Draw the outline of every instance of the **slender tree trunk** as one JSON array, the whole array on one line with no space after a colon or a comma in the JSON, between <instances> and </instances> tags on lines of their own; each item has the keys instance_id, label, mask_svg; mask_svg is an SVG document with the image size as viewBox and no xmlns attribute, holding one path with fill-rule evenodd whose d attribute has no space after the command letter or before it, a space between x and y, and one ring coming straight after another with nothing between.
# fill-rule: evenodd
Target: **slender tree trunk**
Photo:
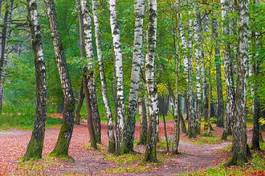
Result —
<instances>
[{"instance_id":1,"label":"slender tree trunk","mask_svg":"<svg viewBox=\"0 0 265 176\"><path fill-rule=\"evenodd\" d=\"M195 46L194 51L195 49L196 67L196 109L195 111L197 123L197 132L200 133L201 123L200 125L201 113L201 99L202 95L201 94L202 91L201 84L202 79L201 81L203 59L202 46L201 48L202 42L202 36L201 17L201 13L199 9L197 1L196 3L195 1L196 21L195 19L194 30L194 38Z\"/></svg>"},{"instance_id":2,"label":"slender tree trunk","mask_svg":"<svg viewBox=\"0 0 265 176\"><path fill-rule=\"evenodd\" d=\"M254 105L254 109L253 126L252 145L252 149L255 150L260 150L260 141L262 141L262 134L260 130L260 122L259 122L261 115L261 111L260 98L258 94L258 90L259 86L257 80L254 80L253 87ZM260 74L260 58L259 49L261 46L260 40L258 37L260 33L258 32L254 32L254 39L253 43L254 47L254 51L255 53L253 59L253 74L254 78L257 78ZM255 2L256 4L260 3L259 0L256 0Z\"/></svg>"},{"instance_id":3,"label":"slender tree trunk","mask_svg":"<svg viewBox=\"0 0 265 176\"><path fill-rule=\"evenodd\" d=\"M135 118L137 110L137 106L139 87L140 83L141 63L143 63L143 56L142 52L143 44L143 26L145 1L143 0L135 0L135 20L134 39L133 62L132 66L131 75L131 80L129 96L129 100L128 115L126 123L126 127L124 133L123 143L122 150L123 153L133 152L134 133L135 131Z\"/></svg>"},{"instance_id":4,"label":"slender tree trunk","mask_svg":"<svg viewBox=\"0 0 265 176\"><path fill-rule=\"evenodd\" d=\"M139 104L138 102L139 109L139 113L141 117L141 126L140 139L139 144L146 145L147 137L147 128L148 130L147 124L148 126L147 119L147 115L145 102L144 98L141 98Z\"/></svg>"},{"instance_id":5,"label":"slender tree trunk","mask_svg":"<svg viewBox=\"0 0 265 176\"><path fill-rule=\"evenodd\" d=\"M85 54L84 49L84 36L83 31L84 31L83 27L82 14L81 10L78 9L82 8L80 6L80 0L77 0L77 5L78 5L77 9L79 12L78 16L79 18L79 41L80 53L80 57L83 58ZM79 125L81 120L81 116L80 111L81 111L84 99L85 96L83 88L83 76L81 79L81 83L80 87L79 96L75 113L75 123Z\"/></svg>"},{"instance_id":6,"label":"slender tree trunk","mask_svg":"<svg viewBox=\"0 0 265 176\"><path fill-rule=\"evenodd\" d=\"M55 54L56 62L59 73L61 84L62 89L64 96L64 104L63 117L64 121L60 130L60 131L56 145L54 149L51 154L58 157L63 156L68 156L68 151L73 130L74 121L75 101L71 84L67 68L66 60L60 36L57 25L56 17L55 4L53 0L45 0L46 10L47 8L47 14L49 21L50 28L53 41L54 50Z\"/></svg>"},{"instance_id":7,"label":"slender tree trunk","mask_svg":"<svg viewBox=\"0 0 265 176\"><path fill-rule=\"evenodd\" d=\"M223 94L222 75L221 65L222 65L220 53L220 46L218 40L218 24L217 19L213 19L212 22L212 37L216 40L215 45L215 58L216 76L216 84L217 98L217 102L218 106L217 107L217 126L220 127L224 127L224 107Z\"/></svg>"},{"instance_id":8,"label":"slender tree trunk","mask_svg":"<svg viewBox=\"0 0 265 176\"><path fill-rule=\"evenodd\" d=\"M4 71L7 58L7 40L10 34L10 24L12 20L13 8L14 4L14 0L8 0L10 1L6 1L5 10L6 8L5 13L3 19L3 27L1 32L0 47L0 114L2 111L3 100L4 80Z\"/></svg>"},{"instance_id":9,"label":"slender tree trunk","mask_svg":"<svg viewBox=\"0 0 265 176\"><path fill-rule=\"evenodd\" d=\"M24 156L23 160L38 159L42 157L43 143L44 142L45 124L47 113L47 92L46 73L46 69L44 59L42 42L41 35L40 27L38 22L38 18L37 5L35 0L27 0L28 12L28 18L31 30L32 44L35 56L35 64L36 86L36 97L37 95L36 115L34 125L34 127L30 141L27 147L27 150Z\"/></svg>"},{"instance_id":10,"label":"slender tree trunk","mask_svg":"<svg viewBox=\"0 0 265 176\"><path fill-rule=\"evenodd\" d=\"M125 114L124 95L123 78L122 57L121 49L120 36L120 31L117 20L116 4L116 0L109 0L110 6L110 22L112 34L114 51L115 59L115 70L116 84L116 88L117 108L116 106L117 111L117 115L116 136L116 151L118 154L121 153L121 143L123 140L123 133L125 125Z\"/></svg>"},{"instance_id":11,"label":"slender tree trunk","mask_svg":"<svg viewBox=\"0 0 265 176\"><path fill-rule=\"evenodd\" d=\"M84 89L83 85L84 85L83 83L84 81L82 76L81 82L79 94L78 104L77 105L75 113L76 117L75 115L75 123L78 125L80 125L81 118L81 114L80 113L83 103L85 96Z\"/></svg>"},{"instance_id":12,"label":"slender tree trunk","mask_svg":"<svg viewBox=\"0 0 265 176\"><path fill-rule=\"evenodd\" d=\"M92 20L90 15L89 14L87 5L88 5L86 0L80 0L80 8L82 20L83 27L83 39L84 45L85 55L88 61L88 63L87 67L89 71L89 72L93 72L94 66L93 61L94 59L92 37ZM94 74L91 75L93 75L92 84L87 85L89 90L90 96L91 109L93 122L93 125L95 132L97 143L101 143L101 127L99 114L98 110L97 99L95 81Z\"/></svg>"},{"instance_id":13,"label":"slender tree trunk","mask_svg":"<svg viewBox=\"0 0 265 176\"><path fill-rule=\"evenodd\" d=\"M231 124L234 114L234 106L235 102L234 98L235 96L233 76L233 61L231 43L230 41L225 41L224 51L223 56L224 54L224 60L225 76L227 87L227 94L226 111L224 121L224 131L222 137L222 139L227 139L227 136L231 134ZM233 4L232 3L234 2L227 0L221 0L222 11L223 29L223 33L225 37L230 37L231 35L231 31L232 25L230 17L229 17L233 8L232 9Z\"/></svg>"},{"instance_id":14,"label":"slender tree trunk","mask_svg":"<svg viewBox=\"0 0 265 176\"><path fill-rule=\"evenodd\" d=\"M148 132L147 142L144 160L153 162L157 161L156 146L157 142L158 130L159 114L158 116L159 111L158 106L158 98L156 86L155 81L155 51L156 47L157 31L157 1L155 0L150 0L149 5L149 20L148 41L148 50L145 61L145 68L146 84L148 96L148 106L150 118Z\"/></svg>"},{"instance_id":15,"label":"slender tree trunk","mask_svg":"<svg viewBox=\"0 0 265 176\"><path fill-rule=\"evenodd\" d=\"M87 109L88 115L87 121L88 125L88 129L90 138L90 143L92 148L97 149L97 139L94 126L93 119L93 115L92 111L91 102L90 97L91 99L90 90L89 88L93 85L93 72L89 71L86 66L84 69L83 76L83 84L85 96Z\"/></svg>"},{"instance_id":16,"label":"slender tree trunk","mask_svg":"<svg viewBox=\"0 0 265 176\"><path fill-rule=\"evenodd\" d=\"M99 71L100 77L101 87L102 91L101 91L103 99L103 101L106 113L108 120L108 137L109 141L108 150L110 153L114 153L115 151L115 143L114 132L113 117L109 103L108 97L107 94L107 88L105 74L103 60L103 56L101 46L102 48L101 40L100 29L98 17L98 4L99 6L98 0L92 0L93 19L95 30L95 35L97 50L97 55L99 67Z\"/></svg>"},{"instance_id":17,"label":"slender tree trunk","mask_svg":"<svg viewBox=\"0 0 265 176\"><path fill-rule=\"evenodd\" d=\"M240 20L239 27L239 40L238 61L238 72L235 103L235 115L233 119L232 128L232 134L233 138L232 145L232 158L229 164L236 165L240 165L246 163L248 160L249 153L247 145L246 122L246 79L247 63L249 59L248 54L249 44L248 46L250 30L249 29L249 0L240 0L239 3Z\"/></svg>"},{"instance_id":18,"label":"slender tree trunk","mask_svg":"<svg viewBox=\"0 0 265 176\"><path fill-rule=\"evenodd\" d=\"M197 129L195 113L194 108L193 89L193 70L192 65L193 67L192 49L193 31L193 26L194 24L192 19L189 19L189 29L188 34L189 38L188 43L188 51L189 55L188 60L188 88L187 92L188 106L188 118L189 116L188 123L189 121L188 125L189 131L188 129L188 134L190 138L195 138L197 135Z\"/></svg>"},{"instance_id":19,"label":"slender tree trunk","mask_svg":"<svg viewBox=\"0 0 265 176\"><path fill-rule=\"evenodd\" d=\"M167 131L167 127L165 115L162 115L163 117L164 131L166 143L167 152L169 152L169 144Z\"/></svg>"}]
</instances>

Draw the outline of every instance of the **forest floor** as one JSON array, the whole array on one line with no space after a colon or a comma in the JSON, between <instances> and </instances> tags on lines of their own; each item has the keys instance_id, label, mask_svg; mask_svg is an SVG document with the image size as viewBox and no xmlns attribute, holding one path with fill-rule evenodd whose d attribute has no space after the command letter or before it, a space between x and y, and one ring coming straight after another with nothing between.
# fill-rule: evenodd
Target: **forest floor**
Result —
<instances>
[{"instance_id":1,"label":"forest floor","mask_svg":"<svg viewBox=\"0 0 265 176\"><path fill-rule=\"evenodd\" d=\"M162 175L174 175L183 174L188 172L202 170L207 168L216 166L229 158L228 149L230 145L230 142L221 141L219 138L222 132L221 128L216 128L213 134L214 138L206 138L200 137L196 140L191 140L184 134L181 135L180 148L180 155L167 154L165 151L165 143L162 138L163 134L163 124L160 124L160 132L161 138L158 147L158 157L160 162L154 164L148 163L143 163L142 160L144 150L144 146L136 146L134 150L138 151L134 154L118 156L111 155L106 152L107 138L107 127L104 123L102 126L102 139L103 145L99 146L99 150L94 150L88 147L89 136L86 124L83 124L75 126L69 153L74 158L74 162L53 159L47 156L54 146L59 132L59 128L46 129L46 132L44 146L44 159L36 162L21 163L20 159L23 155L31 135L31 131L13 130L4 131L0 132L0 175L87 175ZM169 136L174 135L174 122L167 122L167 125ZM140 126L137 123L136 128L136 136L138 139Z\"/></svg>"}]
</instances>

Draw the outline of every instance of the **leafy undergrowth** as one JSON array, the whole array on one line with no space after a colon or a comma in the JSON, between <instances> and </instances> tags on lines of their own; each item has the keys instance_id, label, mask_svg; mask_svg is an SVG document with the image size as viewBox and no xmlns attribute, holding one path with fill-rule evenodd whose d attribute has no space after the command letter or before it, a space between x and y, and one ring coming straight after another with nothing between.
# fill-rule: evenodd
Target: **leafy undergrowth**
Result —
<instances>
[{"instance_id":1,"label":"leafy undergrowth","mask_svg":"<svg viewBox=\"0 0 265 176\"><path fill-rule=\"evenodd\" d=\"M0 115L0 130L4 130L16 128L19 129L24 129L29 130L27 129L32 129L34 122L35 119L34 114L20 113L4 113ZM62 122L62 120L61 119L53 118L47 118L46 125L47 128L54 127L61 124Z\"/></svg>"}]
</instances>

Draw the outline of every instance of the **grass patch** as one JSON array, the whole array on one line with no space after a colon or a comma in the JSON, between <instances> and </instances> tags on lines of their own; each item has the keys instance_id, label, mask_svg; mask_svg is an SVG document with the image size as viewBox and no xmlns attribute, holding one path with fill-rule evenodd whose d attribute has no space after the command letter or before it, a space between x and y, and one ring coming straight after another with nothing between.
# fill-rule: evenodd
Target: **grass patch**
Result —
<instances>
[{"instance_id":1,"label":"grass patch","mask_svg":"<svg viewBox=\"0 0 265 176\"><path fill-rule=\"evenodd\" d=\"M33 126L35 118L34 113L30 114L24 113L4 113L0 115L0 129L2 130L6 130L14 128L21 129L29 130L33 128ZM48 116L46 123L46 127L48 128L56 126L62 124L62 119L49 118Z\"/></svg>"},{"instance_id":2,"label":"grass patch","mask_svg":"<svg viewBox=\"0 0 265 176\"><path fill-rule=\"evenodd\" d=\"M237 166L231 167L225 167L224 164L222 164L216 167L210 168L206 170L190 173L186 173L181 175L184 176L255 176L264 176L265 174L265 159L264 154L256 153L252 155L254 156L253 157L252 160L244 166L242 167Z\"/></svg>"},{"instance_id":3,"label":"grass patch","mask_svg":"<svg viewBox=\"0 0 265 176\"><path fill-rule=\"evenodd\" d=\"M208 144L219 144L223 142L219 136L199 136L195 139L192 139L192 142L195 144L201 145Z\"/></svg>"}]
</instances>

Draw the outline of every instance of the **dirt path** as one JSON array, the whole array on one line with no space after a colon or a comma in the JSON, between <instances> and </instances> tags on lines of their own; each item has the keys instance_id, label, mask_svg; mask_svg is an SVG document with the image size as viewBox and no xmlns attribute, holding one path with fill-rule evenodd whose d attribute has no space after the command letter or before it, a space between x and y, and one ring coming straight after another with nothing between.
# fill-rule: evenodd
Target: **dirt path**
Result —
<instances>
[{"instance_id":1,"label":"dirt path","mask_svg":"<svg viewBox=\"0 0 265 176\"><path fill-rule=\"evenodd\" d=\"M85 125L75 126L72 141L70 147L70 155L75 159L75 163L63 162L59 162L46 168L41 171L41 175L62 175L66 174L85 175L107 175L101 170L105 170L108 168L113 168L118 166L115 163L105 160L103 154L97 151L90 150L86 149L85 144L87 144L89 138L86 126ZM122 175L175 175L178 173L202 169L216 165L226 158L227 156L222 149L230 143L225 143L210 145L196 145L188 142L180 141L180 150L181 154L176 156L171 156L162 164L157 168L147 173L137 174L119 174ZM18 159L24 154L28 142L30 138L31 132L27 131L11 130L12 131L0 132L0 175L10 175L15 173L17 175L29 175L29 173L21 172L18 168ZM48 154L53 148L55 144L59 130L60 129L47 129L45 139L44 155ZM102 137L104 146L107 144L106 125L102 126L103 133ZM173 134L174 124L173 122L168 122L169 134ZM137 131L136 136L139 137L139 125L137 125ZM162 125L161 127L160 126L162 132Z\"/></svg>"}]
</instances>

